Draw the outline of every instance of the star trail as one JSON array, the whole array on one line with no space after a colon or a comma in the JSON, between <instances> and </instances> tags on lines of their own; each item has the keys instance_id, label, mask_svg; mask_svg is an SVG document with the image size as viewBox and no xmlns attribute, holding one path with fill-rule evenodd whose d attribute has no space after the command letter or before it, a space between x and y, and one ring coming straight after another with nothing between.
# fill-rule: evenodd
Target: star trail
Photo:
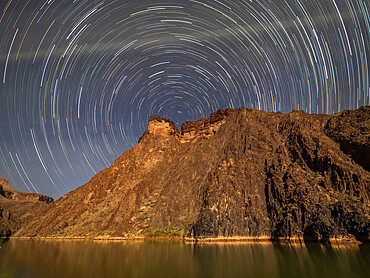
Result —
<instances>
[{"instance_id":1,"label":"star trail","mask_svg":"<svg viewBox=\"0 0 370 278\"><path fill-rule=\"evenodd\" d=\"M303 110L310 113L334 113L370 104L369 70L370 12L368 0L229 0L138 1L126 0L117 1L69 0L10 0L0 3L0 176L8 179L16 189L50 195L57 198L88 181L94 174L107 167L122 153L135 145L146 128L149 117L154 114L171 119L179 126L185 121L200 119L219 109L243 107L272 111L290 112L294 110Z\"/></svg>"}]
</instances>

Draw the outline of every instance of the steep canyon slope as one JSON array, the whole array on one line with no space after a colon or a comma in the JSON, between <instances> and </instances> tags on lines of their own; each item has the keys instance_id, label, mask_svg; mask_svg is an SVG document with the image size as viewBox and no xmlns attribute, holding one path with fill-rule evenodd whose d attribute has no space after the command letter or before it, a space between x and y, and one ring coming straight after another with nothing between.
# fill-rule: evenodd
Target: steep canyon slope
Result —
<instances>
[{"instance_id":1,"label":"steep canyon slope","mask_svg":"<svg viewBox=\"0 0 370 278\"><path fill-rule=\"evenodd\" d=\"M28 222L32 220L36 213L39 209L47 207L47 204L51 203L54 200L52 198L47 196L34 193L26 193L15 190L11 188L9 183L5 178L0 178L0 237L8 237L15 233L21 226Z\"/></svg>"},{"instance_id":2,"label":"steep canyon slope","mask_svg":"<svg viewBox=\"0 0 370 278\"><path fill-rule=\"evenodd\" d=\"M368 242L370 237L370 106L332 115L312 115L298 110L288 114L267 112L243 108L220 110L201 120L183 123L181 133L170 120L154 116L150 118L147 130L140 139L138 145L124 153L108 168L95 175L88 183L62 197L40 212L35 220L22 227L17 236L119 236L163 234L172 235L183 235L189 238L219 238L254 237L294 239L298 238L310 241L327 241L333 238L354 237L358 240Z\"/></svg>"}]
</instances>

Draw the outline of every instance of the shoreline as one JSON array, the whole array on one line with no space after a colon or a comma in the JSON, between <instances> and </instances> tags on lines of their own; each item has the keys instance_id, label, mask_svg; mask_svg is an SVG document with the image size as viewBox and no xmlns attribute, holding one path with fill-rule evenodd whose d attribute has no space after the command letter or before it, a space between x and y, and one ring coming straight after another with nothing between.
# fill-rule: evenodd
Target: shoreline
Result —
<instances>
[{"instance_id":1,"label":"shoreline","mask_svg":"<svg viewBox=\"0 0 370 278\"><path fill-rule=\"evenodd\" d=\"M185 243L201 244L234 243L271 243L294 244L302 244L311 243L328 244L359 245L365 243L349 237L331 238L327 242L305 241L303 237L294 237L286 238L282 237L278 238L272 238L268 236L258 236L254 237L248 236L223 237L211 238L200 238L178 237L156 237L134 236L130 237L100 236L93 237L85 236L37 236L33 237L29 236L14 236L7 238L0 238L1 239L39 240L72 241L131 241L181 241Z\"/></svg>"}]
</instances>

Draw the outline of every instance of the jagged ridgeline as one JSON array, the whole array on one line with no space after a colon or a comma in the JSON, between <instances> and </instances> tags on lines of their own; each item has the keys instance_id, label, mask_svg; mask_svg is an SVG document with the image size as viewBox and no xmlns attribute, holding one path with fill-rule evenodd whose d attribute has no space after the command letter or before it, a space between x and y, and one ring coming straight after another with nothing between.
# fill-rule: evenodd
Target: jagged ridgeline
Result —
<instances>
[{"instance_id":1,"label":"jagged ridgeline","mask_svg":"<svg viewBox=\"0 0 370 278\"><path fill-rule=\"evenodd\" d=\"M15 233L20 227L26 223L30 222L35 216L38 210L44 208L53 201L53 198L44 195L33 193L28 193L20 192L11 188L9 183L7 179L0 178L0 237L9 237Z\"/></svg>"},{"instance_id":2,"label":"jagged ridgeline","mask_svg":"<svg viewBox=\"0 0 370 278\"><path fill-rule=\"evenodd\" d=\"M184 236L190 238L237 238L302 239L310 241L327 241L334 238L353 237L360 241L369 242L370 234L370 171L370 106L333 115L311 115L298 110L288 114L266 112L242 108L217 111L209 117L197 121L184 123L180 132L170 120L155 116L151 117L146 131L136 146L122 155L108 168L95 175L91 181L54 202L38 214L36 218L17 232L18 236L145 236Z\"/></svg>"}]
</instances>

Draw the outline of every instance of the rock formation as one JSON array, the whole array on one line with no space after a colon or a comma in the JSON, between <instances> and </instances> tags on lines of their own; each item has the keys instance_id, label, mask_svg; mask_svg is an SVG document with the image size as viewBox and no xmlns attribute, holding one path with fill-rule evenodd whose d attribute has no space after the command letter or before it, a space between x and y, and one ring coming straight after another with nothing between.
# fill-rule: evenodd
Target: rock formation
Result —
<instances>
[{"instance_id":1,"label":"rock formation","mask_svg":"<svg viewBox=\"0 0 370 278\"><path fill-rule=\"evenodd\" d=\"M131 235L181 235L196 239L209 238L258 237L274 239L302 239L310 241L327 241L334 238L352 237L365 242L370 241L370 181L369 162L370 106L333 115L311 115L301 111L294 111L288 114L266 112L242 108L221 110L202 120L183 123L181 134L170 120L154 116L150 118L147 130L139 140L139 144L119 157L111 166L94 176L91 181L54 202L38 214L37 218L22 228L16 235L37 236L93 236L102 235L127 237Z\"/></svg>"},{"instance_id":2,"label":"rock formation","mask_svg":"<svg viewBox=\"0 0 370 278\"><path fill-rule=\"evenodd\" d=\"M45 207L54 200L50 197L34 193L26 193L14 190L6 179L0 178L0 237L8 237L10 236L19 229L21 225L25 224L32 220L38 209Z\"/></svg>"}]
</instances>

